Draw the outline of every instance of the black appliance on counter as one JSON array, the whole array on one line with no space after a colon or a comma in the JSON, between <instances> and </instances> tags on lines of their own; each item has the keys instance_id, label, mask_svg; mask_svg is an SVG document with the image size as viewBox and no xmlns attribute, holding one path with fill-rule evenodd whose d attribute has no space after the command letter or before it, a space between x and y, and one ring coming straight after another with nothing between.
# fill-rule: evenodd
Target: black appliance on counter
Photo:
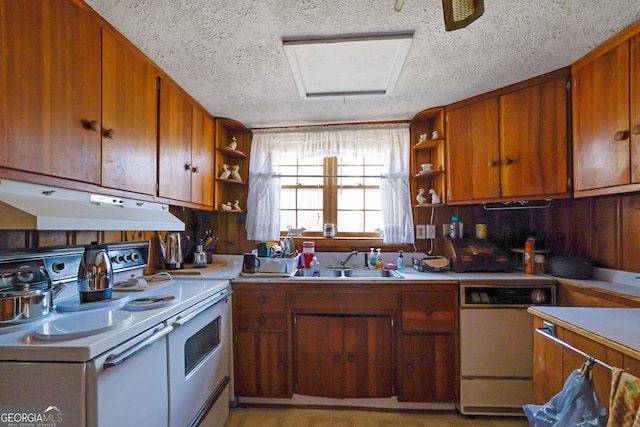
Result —
<instances>
[{"instance_id":1,"label":"black appliance on counter","mask_svg":"<svg viewBox=\"0 0 640 427\"><path fill-rule=\"evenodd\" d=\"M514 266L514 261L503 251L490 242L484 239L445 239L445 255L451 259L452 268L455 272L460 273L482 271L497 271L508 272L512 270Z\"/></svg>"}]
</instances>

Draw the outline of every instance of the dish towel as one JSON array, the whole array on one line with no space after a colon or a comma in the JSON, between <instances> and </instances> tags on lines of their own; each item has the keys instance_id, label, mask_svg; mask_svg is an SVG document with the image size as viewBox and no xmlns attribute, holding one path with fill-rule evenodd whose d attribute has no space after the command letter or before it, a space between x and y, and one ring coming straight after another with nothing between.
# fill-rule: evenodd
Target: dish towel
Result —
<instances>
[{"instance_id":1,"label":"dish towel","mask_svg":"<svg viewBox=\"0 0 640 427\"><path fill-rule=\"evenodd\" d=\"M611 388L609 416L607 427L640 427L640 415L639 411L640 403L640 379L619 368L614 368L612 374L612 383Z\"/></svg>"}]
</instances>

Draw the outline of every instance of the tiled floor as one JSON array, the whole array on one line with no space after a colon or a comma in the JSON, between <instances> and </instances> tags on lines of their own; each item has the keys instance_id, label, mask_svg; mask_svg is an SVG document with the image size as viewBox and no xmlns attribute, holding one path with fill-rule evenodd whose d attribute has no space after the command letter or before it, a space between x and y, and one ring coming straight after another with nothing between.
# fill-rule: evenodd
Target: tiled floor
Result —
<instances>
[{"instance_id":1,"label":"tiled floor","mask_svg":"<svg viewBox=\"0 0 640 427\"><path fill-rule=\"evenodd\" d=\"M473 426L498 427L524 427L529 425L525 418L484 417L477 417L473 418L456 413L431 413L381 412L361 410L341 409L336 410L324 409L276 408L259 408L255 407L243 408L238 407L231 409L229 418L224 427L427 427L469 427Z\"/></svg>"}]
</instances>

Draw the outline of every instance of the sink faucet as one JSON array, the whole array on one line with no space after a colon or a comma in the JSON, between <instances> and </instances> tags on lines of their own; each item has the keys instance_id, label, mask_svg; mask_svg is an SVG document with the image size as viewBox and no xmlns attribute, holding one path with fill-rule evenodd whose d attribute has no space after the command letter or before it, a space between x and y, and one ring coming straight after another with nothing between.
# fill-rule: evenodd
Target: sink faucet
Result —
<instances>
[{"instance_id":1,"label":"sink faucet","mask_svg":"<svg viewBox=\"0 0 640 427\"><path fill-rule=\"evenodd\" d=\"M339 262L341 267L345 267L348 262L353 256L358 254L358 252L356 249L349 254L345 260Z\"/></svg>"}]
</instances>

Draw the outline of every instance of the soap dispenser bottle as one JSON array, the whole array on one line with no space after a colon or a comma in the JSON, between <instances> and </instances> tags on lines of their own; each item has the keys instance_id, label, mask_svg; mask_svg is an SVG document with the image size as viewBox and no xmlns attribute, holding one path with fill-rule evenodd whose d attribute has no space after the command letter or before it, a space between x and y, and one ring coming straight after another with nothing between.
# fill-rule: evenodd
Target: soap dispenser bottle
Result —
<instances>
[{"instance_id":1,"label":"soap dispenser bottle","mask_svg":"<svg viewBox=\"0 0 640 427\"><path fill-rule=\"evenodd\" d=\"M404 272L405 268L405 264L402 249L401 251L400 249L399 254L397 261L397 271L400 272Z\"/></svg>"},{"instance_id":2,"label":"soap dispenser bottle","mask_svg":"<svg viewBox=\"0 0 640 427\"><path fill-rule=\"evenodd\" d=\"M375 254L374 252L374 248L370 248L370 252L368 255L368 267L371 268L375 268L376 266L377 259Z\"/></svg>"},{"instance_id":3,"label":"soap dispenser bottle","mask_svg":"<svg viewBox=\"0 0 640 427\"><path fill-rule=\"evenodd\" d=\"M375 262L376 269L381 270L383 269L383 260L380 248L377 248L376 263Z\"/></svg>"}]
</instances>

